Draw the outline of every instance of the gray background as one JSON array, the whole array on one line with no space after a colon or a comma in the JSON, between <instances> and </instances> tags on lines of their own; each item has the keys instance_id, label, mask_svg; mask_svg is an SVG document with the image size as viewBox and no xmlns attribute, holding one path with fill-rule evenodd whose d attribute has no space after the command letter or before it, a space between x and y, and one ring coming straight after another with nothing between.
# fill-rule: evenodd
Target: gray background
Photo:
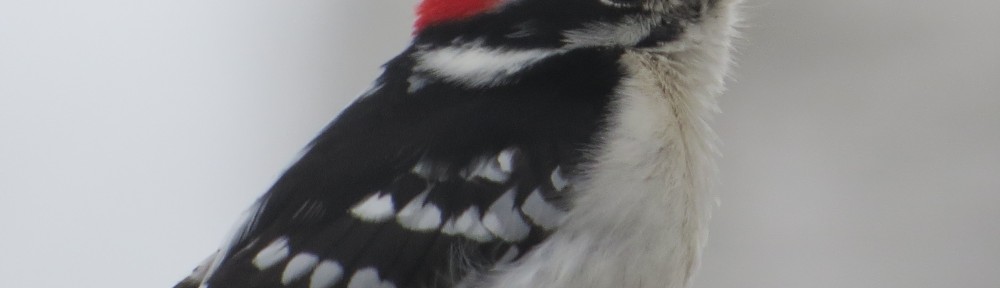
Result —
<instances>
[{"instance_id":1,"label":"gray background","mask_svg":"<svg viewBox=\"0 0 1000 288\"><path fill-rule=\"evenodd\" d=\"M407 45L413 1L330 0L272 1L88 1L0 0L0 287L169 287L216 247L239 213L270 185L306 142L377 76L379 65ZM744 40L739 40L739 61L715 124L723 140L721 207L716 210L711 237L696 287L1000 287L1000 111L1000 28L999 5L991 1L749 0Z\"/></svg>"}]
</instances>

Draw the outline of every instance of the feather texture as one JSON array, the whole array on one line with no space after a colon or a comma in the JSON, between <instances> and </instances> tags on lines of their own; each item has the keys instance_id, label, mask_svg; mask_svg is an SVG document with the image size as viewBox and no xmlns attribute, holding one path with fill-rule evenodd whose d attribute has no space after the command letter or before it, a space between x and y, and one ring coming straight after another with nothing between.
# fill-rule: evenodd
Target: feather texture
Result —
<instances>
[{"instance_id":1,"label":"feather texture","mask_svg":"<svg viewBox=\"0 0 1000 288\"><path fill-rule=\"evenodd\" d=\"M708 125L728 66L735 0L641 0L621 6L621 1L573 0L467 1L458 9L451 5L462 1L425 0L413 45L388 63L374 86L340 115L310 145L306 152L255 205L222 248L176 287L498 287L689 287L706 238L716 139Z\"/></svg>"}]
</instances>

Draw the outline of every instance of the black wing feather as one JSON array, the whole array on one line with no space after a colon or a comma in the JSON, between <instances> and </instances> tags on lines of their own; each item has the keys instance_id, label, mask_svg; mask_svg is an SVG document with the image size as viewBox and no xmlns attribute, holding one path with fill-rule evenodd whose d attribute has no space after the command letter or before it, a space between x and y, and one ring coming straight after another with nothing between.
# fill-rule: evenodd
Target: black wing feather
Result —
<instances>
[{"instance_id":1,"label":"black wing feather","mask_svg":"<svg viewBox=\"0 0 1000 288\"><path fill-rule=\"evenodd\" d=\"M378 273L378 279L397 287L448 287L473 269L486 269L503 257L517 257L544 239L550 233L519 209L533 192L539 191L548 203L566 209L566 190L551 182L552 172L558 169L571 176L584 159L586 149L595 142L620 74L616 61L620 52L612 49L581 49L550 58L523 72L513 84L485 89L468 88L439 81L428 84L415 92L406 91L413 64L411 49L389 63L373 92L355 102L312 143L307 153L262 197L262 207L244 232L224 252L206 282L209 287L310 287L311 275L282 280L292 258L305 252L321 261L334 261L342 271L334 287L346 287L358 271L371 268ZM437 228L418 231L391 218L373 221L352 216L351 208L372 195L389 195L395 213L413 202L438 209L440 216ZM513 193L512 219L521 219L525 223L503 222L503 216L491 223L512 224L488 238L469 237L474 229L459 220L467 213L483 221L491 206L507 193ZM254 264L264 250L285 252L270 265ZM489 174L496 171L498 154L504 151L509 159L502 177ZM465 230L445 233L448 224ZM526 234L519 234L522 223L531 227Z\"/></svg>"}]
</instances>

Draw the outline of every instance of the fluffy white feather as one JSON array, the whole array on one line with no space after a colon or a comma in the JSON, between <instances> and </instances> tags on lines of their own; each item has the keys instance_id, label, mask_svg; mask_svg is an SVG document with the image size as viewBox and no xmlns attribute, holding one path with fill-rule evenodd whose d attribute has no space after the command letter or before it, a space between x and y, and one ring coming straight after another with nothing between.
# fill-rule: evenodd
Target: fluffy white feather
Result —
<instances>
[{"instance_id":1,"label":"fluffy white feather","mask_svg":"<svg viewBox=\"0 0 1000 288\"><path fill-rule=\"evenodd\" d=\"M735 1L721 0L720 6L696 24L689 24L682 39L659 49L637 49L626 53L621 62L629 76L619 88L610 130L605 132L602 148L593 152L597 159L572 186L575 191L574 205L563 225L545 242L514 264L496 269L486 278L484 287L546 287L550 288L589 287L659 287L676 288L689 287L707 237L707 223L713 201L709 191L714 180L715 136L706 122L717 111L716 96L721 92L730 61L730 44L735 18ZM469 285L483 285L477 281L467 281Z\"/></svg>"}]
</instances>

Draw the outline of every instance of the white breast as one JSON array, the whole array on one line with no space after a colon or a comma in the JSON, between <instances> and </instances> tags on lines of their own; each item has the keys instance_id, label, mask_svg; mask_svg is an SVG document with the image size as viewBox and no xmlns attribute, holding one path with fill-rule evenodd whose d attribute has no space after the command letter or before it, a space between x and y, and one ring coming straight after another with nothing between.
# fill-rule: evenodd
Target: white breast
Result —
<instances>
[{"instance_id":1,"label":"white breast","mask_svg":"<svg viewBox=\"0 0 1000 288\"><path fill-rule=\"evenodd\" d=\"M671 65L667 59L645 54L628 54L623 59L625 67L633 67L632 74L621 88L612 124L601 150L596 152L597 158L582 179L574 179L575 203L565 224L541 246L494 280L495 287L686 287L696 266L705 237L710 205L708 192L712 177L714 149L711 143L714 138L703 118L715 110L710 96L693 94L678 90L683 85L665 84L658 78L669 75L655 75L650 65Z\"/></svg>"},{"instance_id":2,"label":"white breast","mask_svg":"<svg viewBox=\"0 0 1000 288\"><path fill-rule=\"evenodd\" d=\"M717 111L715 97L722 91L722 80L729 62L729 21L715 25L705 24L690 29L681 44L656 51L629 51L619 60L628 75L618 89L609 125L597 150L592 152L595 157L582 176L571 180L575 192L573 206L564 224L547 240L517 262L495 269L487 284L474 287L544 287L548 288L611 287L659 287L676 288L689 287L707 237L707 223L712 205L710 187L714 180L715 136L706 122Z\"/></svg>"}]
</instances>

